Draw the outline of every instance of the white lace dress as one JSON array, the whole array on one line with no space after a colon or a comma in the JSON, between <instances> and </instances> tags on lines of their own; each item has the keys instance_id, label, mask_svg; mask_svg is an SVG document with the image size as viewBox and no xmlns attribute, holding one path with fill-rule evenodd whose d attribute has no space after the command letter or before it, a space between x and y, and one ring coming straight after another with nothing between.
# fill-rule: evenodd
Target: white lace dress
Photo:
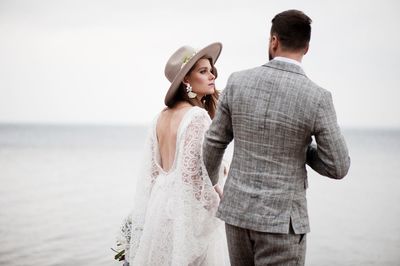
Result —
<instances>
[{"instance_id":1,"label":"white lace dress","mask_svg":"<svg viewBox=\"0 0 400 266\"><path fill-rule=\"evenodd\" d=\"M183 117L177 132L176 149L174 162L170 170L166 172L160 167L160 157L156 133L157 117L154 121L146 145L146 153L143 158L146 163L138 181L133 210L128 220L129 221L128 240L125 257L131 266L140 265L153 265L157 266L168 265L184 266L189 265L229 265L226 240L223 222L214 216L219 204L219 198L210 181L202 159L202 146L204 135L210 124L210 118L204 109L197 107L191 107Z\"/></svg>"}]
</instances>

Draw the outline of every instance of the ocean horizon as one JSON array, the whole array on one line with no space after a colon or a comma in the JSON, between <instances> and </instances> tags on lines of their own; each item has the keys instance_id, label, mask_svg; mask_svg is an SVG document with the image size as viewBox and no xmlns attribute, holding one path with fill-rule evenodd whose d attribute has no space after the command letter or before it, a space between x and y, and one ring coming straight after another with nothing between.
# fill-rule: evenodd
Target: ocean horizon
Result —
<instances>
[{"instance_id":1,"label":"ocean horizon","mask_svg":"<svg viewBox=\"0 0 400 266\"><path fill-rule=\"evenodd\" d=\"M135 174L141 162L141 152L148 129L147 125L61 125L39 124L0 124L0 265L39 265L43 266L68 265L122 265L113 260L115 237L123 218L128 214L135 189ZM400 129L344 128L343 133L347 142L352 162L348 175L342 180L334 180L318 175L308 167L309 187L307 193L311 230L307 237L307 248L306 265L400 265L400 225L397 220L400 216L400 178L398 162L400 158Z\"/></svg>"}]
</instances>

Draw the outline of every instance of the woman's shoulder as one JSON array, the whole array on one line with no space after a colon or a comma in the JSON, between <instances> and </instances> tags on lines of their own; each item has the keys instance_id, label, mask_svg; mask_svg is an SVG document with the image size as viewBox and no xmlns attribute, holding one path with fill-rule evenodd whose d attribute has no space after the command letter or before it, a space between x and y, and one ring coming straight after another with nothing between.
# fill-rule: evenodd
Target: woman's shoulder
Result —
<instances>
[{"instance_id":1,"label":"woman's shoulder","mask_svg":"<svg viewBox=\"0 0 400 266\"><path fill-rule=\"evenodd\" d=\"M210 119L208 114L206 110L202 108L197 106L194 106L189 108L186 112L181 122L180 128L182 133L186 131L190 128L197 127L203 127L209 126L210 122Z\"/></svg>"},{"instance_id":2,"label":"woman's shoulder","mask_svg":"<svg viewBox=\"0 0 400 266\"><path fill-rule=\"evenodd\" d=\"M203 108L197 106L193 106L191 107L185 108L186 110L182 109L178 111L181 112L180 117L181 115L180 124L179 122L181 128L186 128L186 126L193 122L203 122L210 123L211 120L207 111ZM154 118L152 123L153 127L157 125L161 118L162 121L162 119L164 114L168 109L166 108L159 112Z\"/></svg>"},{"instance_id":3,"label":"woman's shoulder","mask_svg":"<svg viewBox=\"0 0 400 266\"><path fill-rule=\"evenodd\" d=\"M186 122L187 126L186 128L202 128L206 130L210 126L211 122L211 119L208 113L204 108L199 107L195 106L197 107L194 107L190 110L191 114L190 113L189 117Z\"/></svg>"},{"instance_id":4,"label":"woman's shoulder","mask_svg":"<svg viewBox=\"0 0 400 266\"><path fill-rule=\"evenodd\" d=\"M178 111L179 112L181 112L182 122L185 120L189 120L190 121L194 120L205 119L210 118L207 111L205 109L198 106L189 106L191 107L186 107ZM166 110L164 110L158 115L160 116Z\"/></svg>"},{"instance_id":5,"label":"woman's shoulder","mask_svg":"<svg viewBox=\"0 0 400 266\"><path fill-rule=\"evenodd\" d=\"M192 106L194 107L191 107L189 111L191 111L193 117L207 117L209 118L208 112L203 108L196 106Z\"/></svg>"},{"instance_id":6,"label":"woman's shoulder","mask_svg":"<svg viewBox=\"0 0 400 266\"><path fill-rule=\"evenodd\" d=\"M205 123L209 124L211 120L209 115L207 111L203 108L196 106L192 107L188 111L188 124L192 123L196 123L196 122L204 124Z\"/></svg>"}]
</instances>

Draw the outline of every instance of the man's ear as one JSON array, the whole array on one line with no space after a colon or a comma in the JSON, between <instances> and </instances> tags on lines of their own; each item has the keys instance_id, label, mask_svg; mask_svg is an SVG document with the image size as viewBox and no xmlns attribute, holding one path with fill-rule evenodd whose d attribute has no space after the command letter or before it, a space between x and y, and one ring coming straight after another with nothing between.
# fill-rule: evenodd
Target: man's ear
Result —
<instances>
[{"instance_id":1,"label":"man's ear","mask_svg":"<svg viewBox=\"0 0 400 266\"><path fill-rule=\"evenodd\" d=\"M304 55L306 55L309 49L309 44L307 44L304 50Z\"/></svg>"},{"instance_id":2,"label":"man's ear","mask_svg":"<svg viewBox=\"0 0 400 266\"><path fill-rule=\"evenodd\" d=\"M272 35L270 38L270 45L273 50L276 50L277 49L279 44L279 40L277 36L276 35Z\"/></svg>"}]
</instances>

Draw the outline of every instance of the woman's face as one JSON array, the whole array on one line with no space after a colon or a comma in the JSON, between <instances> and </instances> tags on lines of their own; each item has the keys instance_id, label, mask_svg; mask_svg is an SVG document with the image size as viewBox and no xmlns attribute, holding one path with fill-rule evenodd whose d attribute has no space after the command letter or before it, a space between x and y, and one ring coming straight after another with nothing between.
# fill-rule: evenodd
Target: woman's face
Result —
<instances>
[{"instance_id":1,"label":"woman's face","mask_svg":"<svg viewBox=\"0 0 400 266\"><path fill-rule=\"evenodd\" d=\"M192 71L186 76L184 80L184 84L192 86L192 91L196 93L199 100L206 95L213 94L215 91L215 76L211 73L212 67L208 59L200 59L195 65Z\"/></svg>"}]
</instances>

